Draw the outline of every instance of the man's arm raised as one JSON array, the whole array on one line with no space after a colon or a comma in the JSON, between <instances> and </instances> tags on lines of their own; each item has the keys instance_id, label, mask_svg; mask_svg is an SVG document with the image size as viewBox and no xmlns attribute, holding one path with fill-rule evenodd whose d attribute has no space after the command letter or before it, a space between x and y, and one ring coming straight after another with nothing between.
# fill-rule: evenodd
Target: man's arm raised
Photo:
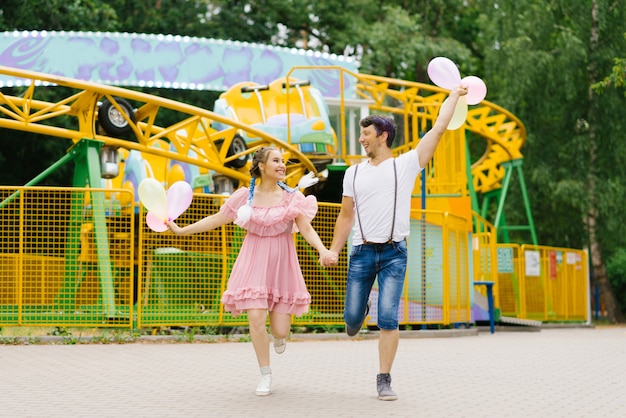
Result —
<instances>
[{"instance_id":1,"label":"man's arm raised","mask_svg":"<svg viewBox=\"0 0 626 418\"><path fill-rule=\"evenodd\" d=\"M425 167L432 158L441 138L445 132L454 114L454 111L459 98L467 94L467 87L462 85L450 91L449 97L442 106L436 121L433 126L424 136L417 145L416 149L419 159L420 167Z\"/></svg>"}]
</instances>

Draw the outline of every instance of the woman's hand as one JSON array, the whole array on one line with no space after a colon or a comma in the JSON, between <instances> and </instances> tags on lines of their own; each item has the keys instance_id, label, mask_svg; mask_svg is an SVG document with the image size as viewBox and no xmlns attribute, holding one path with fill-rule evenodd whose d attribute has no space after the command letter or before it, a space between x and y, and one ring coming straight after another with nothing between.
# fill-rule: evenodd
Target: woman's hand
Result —
<instances>
[{"instance_id":1,"label":"woman's hand","mask_svg":"<svg viewBox=\"0 0 626 418\"><path fill-rule=\"evenodd\" d=\"M179 235L182 233L182 228L181 228L173 221L168 221L167 224L168 227L174 234Z\"/></svg>"},{"instance_id":2,"label":"woman's hand","mask_svg":"<svg viewBox=\"0 0 626 418\"><path fill-rule=\"evenodd\" d=\"M320 257L319 262L322 267L326 267L335 266L338 264L338 255L336 252L325 249L324 250L320 252Z\"/></svg>"}]
</instances>

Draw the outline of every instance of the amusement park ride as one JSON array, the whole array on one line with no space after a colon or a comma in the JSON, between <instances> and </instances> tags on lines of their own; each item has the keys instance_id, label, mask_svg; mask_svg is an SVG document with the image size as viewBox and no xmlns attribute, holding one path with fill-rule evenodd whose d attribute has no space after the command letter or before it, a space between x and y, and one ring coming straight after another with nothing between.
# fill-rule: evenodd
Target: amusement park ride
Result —
<instances>
[{"instance_id":1,"label":"amusement park ride","mask_svg":"<svg viewBox=\"0 0 626 418\"><path fill-rule=\"evenodd\" d=\"M188 181L194 188L213 193L229 193L249 180L247 165L251 155L261 146L272 145L280 147L289 157L287 182L294 187L302 175L310 171L321 177L323 186L329 166L340 167L363 159L362 155L355 153L357 133L354 121L368 111L385 111L396 115L409 126L395 151L401 152L413 146L419 138L418 127L423 128L435 118L439 106L446 96L442 89L428 85L354 73L338 68L333 69L355 79L360 99L357 107L350 107L343 101L333 112L309 81L278 79L268 86L245 82L237 84L221 95L212 111L125 89L4 67L0 67L0 74L25 80L22 94L18 96L2 95L0 128L29 131L52 137L69 139L76 143L87 138L93 139L99 152L97 166L102 168L103 186L136 188L141 179L154 175L155 166L165 165L165 177L160 180L169 185L179 180ZM468 175L457 165L445 177L457 177L456 184L439 185L431 184L433 190L450 188L461 196L464 189L472 193L482 193L486 202L496 196L499 203L494 225L505 228L501 214L512 173L521 167L521 150L525 137L523 125L511 114L487 101L469 110L465 130L483 137L488 142L485 154L471 166L469 182L461 181L458 177ZM37 91L53 85L78 91L55 103L37 100ZM158 126L159 112L177 111L182 119L168 126ZM350 126L333 127L331 119L346 123L345 119L352 117ZM401 105L390 108L385 102L390 99ZM83 179L77 179L75 186L84 186ZM75 126L67 127L68 116ZM455 154L465 154L464 150L457 150ZM487 214L485 204L480 213ZM530 222L528 228L535 237ZM336 132L342 133L339 142ZM96 181L91 187L101 186Z\"/></svg>"},{"instance_id":2,"label":"amusement park ride","mask_svg":"<svg viewBox=\"0 0 626 418\"><path fill-rule=\"evenodd\" d=\"M73 186L110 189L113 194L92 193L91 199L112 200L121 208L137 209L139 184L144 178L157 178L166 188L178 181L187 181L196 193L227 194L249 182L250 156L262 146L273 145L283 150L287 164L287 183L294 188L302 176L312 172L321 180L311 191L320 201L339 202L342 174L349 165L363 159L358 141L359 119L376 111L394 116L399 127L394 153L401 153L413 148L434 121L448 90L431 85L358 73L354 65L335 59L229 42L206 43L202 40L124 35L56 33L7 34L0 41L6 52L0 56L0 123L1 129L33 132L46 137L71 141L69 151L54 165L24 186L33 186L60 165L75 162ZM488 220L497 228L500 242L509 240L508 230L528 231L530 243L538 244L523 179L521 150L527 134L521 121L501 107L484 100L469 109L461 129L447 132L430 166L425 169L415 189L413 208L442 210L457 214L472 224L477 216ZM75 70L54 71L41 54L53 54L57 44L73 37L100 52L113 50L124 56L124 48L134 48L141 42L151 48L158 62L171 61L172 50L182 51L175 70L176 78L165 82L160 78L175 71L163 67L139 68L145 58L129 52L130 59L114 57L100 65L78 62ZM222 90L211 110L120 87L121 85ZM517 173L528 222L523 225L507 225L504 210L513 175ZM195 69L200 53L220 55L222 66L205 69L206 73L193 75L187 64ZM94 215L95 246L108 248L105 232L106 214ZM485 141L485 152L475 161L470 161L468 139ZM53 88L65 97L49 103L40 92ZM115 67L115 61L136 63L133 71L125 71L126 82L121 76L124 66ZM225 64L235 60L247 71L229 71ZM24 48L32 52L12 61L5 58ZM274 72L267 69L268 61L278 66Z\"/></svg>"},{"instance_id":3,"label":"amusement park ride","mask_svg":"<svg viewBox=\"0 0 626 418\"><path fill-rule=\"evenodd\" d=\"M401 134L396 151L401 152L415 145L446 97L446 90L431 85L356 73L356 65L333 57L316 58L298 51L283 52L252 45L220 41L206 45L206 40L157 35L45 32L21 33L5 33L0 45L6 45L0 69L0 84L8 93L3 92L0 123L2 128L35 132L51 137L70 139L75 143L87 138L99 142L103 161L102 168L106 186L136 188L143 177L153 175L158 166L165 165L162 180L166 185L184 179L198 190L221 193L231 191L250 180L246 166L250 156L261 146L275 144L289 155L288 183L293 186L304 173L313 172L321 177L321 190L330 165L330 172L362 159L358 136L358 119L372 112L386 112L397 118ZM471 208L485 218L494 213L492 203L497 203L493 224L499 229L505 242L507 229L524 229L530 232L530 241L537 242L521 170L523 158L521 150L525 140L525 127L513 114L492 103L483 101L470 109L460 137L440 160L449 160L461 157L468 161L456 161L428 174L428 197L449 193L472 197ZM223 90L212 111L114 86L127 84L139 86ZM507 226L503 211L512 176L518 172L528 223L521 226ZM76 66L71 68L56 55L70 43L97 51L70 58ZM228 62L218 70L209 65L205 73L193 75L187 65L197 67L201 53ZM69 95L53 104L38 100L38 92L52 87L66 87ZM484 154L472 162L465 146L472 135L486 142ZM161 63L171 59L175 50L183 50L174 59L178 79L165 79L160 75L175 72ZM146 68L146 49L153 51L149 58L159 63L154 69ZM124 80L122 70L129 61L134 62L133 73L126 69ZM271 68L273 63L280 68L254 71L254 67ZM34 72L24 68L37 68L48 72ZM75 77L56 76L65 72ZM238 67L233 61L246 62ZM250 81L246 76L265 82ZM227 65L236 76L229 75Z\"/></svg>"}]
</instances>

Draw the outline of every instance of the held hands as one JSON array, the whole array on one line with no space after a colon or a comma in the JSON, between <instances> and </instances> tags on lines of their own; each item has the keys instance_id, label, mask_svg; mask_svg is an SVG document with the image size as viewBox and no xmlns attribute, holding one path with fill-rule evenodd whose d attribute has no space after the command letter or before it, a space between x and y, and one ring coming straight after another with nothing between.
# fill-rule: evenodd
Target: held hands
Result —
<instances>
[{"instance_id":1,"label":"held hands","mask_svg":"<svg viewBox=\"0 0 626 418\"><path fill-rule=\"evenodd\" d=\"M338 263L338 255L336 252L325 249L324 250L320 252L320 257L319 262L322 267L327 267L336 266Z\"/></svg>"}]
</instances>

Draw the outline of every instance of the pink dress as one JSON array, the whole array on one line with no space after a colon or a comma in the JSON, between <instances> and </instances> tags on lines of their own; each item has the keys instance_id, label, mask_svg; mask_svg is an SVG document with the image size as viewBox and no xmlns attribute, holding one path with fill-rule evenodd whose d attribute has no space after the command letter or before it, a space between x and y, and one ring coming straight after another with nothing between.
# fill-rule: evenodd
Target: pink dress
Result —
<instances>
[{"instance_id":1,"label":"pink dress","mask_svg":"<svg viewBox=\"0 0 626 418\"><path fill-rule=\"evenodd\" d=\"M298 316L307 312L311 299L306 287L297 255L293 234L298 231L294 219L301 214L312 220L317 211L317 199L313 196L305 196L299 191L292 193L284 191L281 204L270 207L262 207L254 206L249 220L238 225L247 230L238 256L233 266L226 290L223 295L222 300L226 310L236 316L249 309L266 309L270 311ZM225 202L219 211L231 219L237 218L237 210L247 202L248 188L237 189Z\"/></svg>"}]
</instances>

